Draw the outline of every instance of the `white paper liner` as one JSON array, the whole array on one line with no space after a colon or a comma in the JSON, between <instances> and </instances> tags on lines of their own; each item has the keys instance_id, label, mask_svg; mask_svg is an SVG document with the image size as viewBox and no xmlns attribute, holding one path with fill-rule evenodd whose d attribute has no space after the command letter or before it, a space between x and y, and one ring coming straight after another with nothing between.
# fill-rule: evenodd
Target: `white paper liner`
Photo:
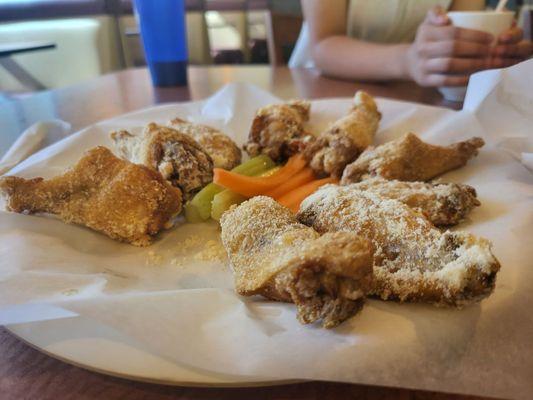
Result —
<instances>
[{"instance_id":1,"label":"white paper liner","mask_svg":"<svg viewBox=\"0 0 533 400\"><path fill-rule=\"evenodd\" d=\"M72 312L97 320L144 344L156 354L205 370L235 375L250 375L288 379L317 379L527 399L533 389L533 352L530 341L533 334L533 245L533 175L518 161L530 157L523 145L511 147L509 140L529 141L533 116L533 99L533 89L528 79L533 68L533 60L506 70L481 72L472 79L463 112L382 99L378 100L383 117L376 143L383 143L412 130L431 143L446 144L475 135L484 137L488 145L464 168L448 173L440 179L474 185L482 204L460 228L491 239L502 266L493 295L479 304L460 310L441 309L425 305L401 304L371 300L360 314L332 331L297 323L293 305L235 296L230 271L223 261L205 259L206 249L220 246L217 223L183 224L165 233L150 248L138 248L112 241L101 234L45 216L29 216L0 212L0 322L5 324L70 316ZM206 101L159 106L95 124L31 156L9 172L24 177L56 175L94 145L111 145L108 134L112 129L137 128L151 121L164 122L176 116L217 126L243 144L255 109L279 100L255 87L237 83L226 87ZM348 110L351 99L314 100L309 128L316 133ZM63 316L57 307L68 310Z\"/></svg>"}]
</instances>

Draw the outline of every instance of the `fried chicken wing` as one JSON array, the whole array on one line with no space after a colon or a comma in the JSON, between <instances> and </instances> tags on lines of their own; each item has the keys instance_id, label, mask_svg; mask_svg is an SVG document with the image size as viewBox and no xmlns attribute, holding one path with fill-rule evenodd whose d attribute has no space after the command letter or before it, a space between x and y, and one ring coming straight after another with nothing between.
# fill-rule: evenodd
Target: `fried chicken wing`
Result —
<instances>
[{"instance_id":1,"label":"fried chicken wing","mask_svg":"<svg viewBox=\"0 0 533 400\"><path fill-rule=\"evenodd\" d=\"M313 229L299 223L289 210L268 197L258 196L247 201L223 214L221 221L222 239L234 272L235 289L240 295L249 296L259 294L270 299L294 303L298 311L298 318L301 323L310 323L321 319L324 327L331 328L357 313L361 308L372 277L372 249L369 242L352 233L332 233L321 236Z\"/></svg>"},{"instance_id":2,"label":"fried chicken wing","mask_svg":"<svg viewBox=\"0 0 533 400\"><path fill-rule=\"evenodd\" d=\"M373 193L385 198L394 199L398 200L424 215L432 223L437 226L450 225L455 225L465 218L471 211L475 207L480 205L474 188L465 184L444 183L406 182L394 180L390 181L379 178L371 178L358 183L349 185L351 190L359 190Z\"/></svg>"},{"instance_id":3,"label":"fried chicken wing","mask_svg":"<svg viewBox=\"0 0 533 400\"><path fill-rule=\"evenodd\" d=\"M294 154L302 150L305 143L313 139L312 135L305 131L304 124L309 119L310 103L306 101L292 101L287 103L269 105L258 110L253 120L249 135L248 142L243 146L247 153L252 157L262 154L266 154L276 162L282 162Z\"/></svg>"},{"instance_id":4,"label":"fried chicken wing","mask_svg":"<svg viewBox=\"0 0 533 400\"><path fill-rule=\"evenodd\" d=\"M206 125L190 123L179 118L175 118L168 123L168 126L184 134L191 136L209 155L213 161L214 167L230 170L241 163L241 151L234 141L228 136L216 129Z\"/></svg>"},{"instance_id":5,"label":"fried chicken wing","mask_svg":"<svg viewBox=\"0 0 533 400\"><path fill-rule=\"evenodd\" d=\"M181 192L163 179L159 173L146 167L134 164L116 157L106 147L96 147L89 151L71 168L61 175L48 180L37 178L27 180L19 177L9 176L0 179L0 191L7 199L7 209L19 213L49 213L58 215L63 221L77 223L103 233L112 238L140 246L149 245L153 235L157 234L181 209Z\"/></svg>"},{"instance_id":6,"label":"fried chicken wing","mask_svg":"<svg viewBox=\"0 0 533 400\"><path fill-rule=\"evenodd\" d=\"M446 172L465 165L469 159L477 155L478 149L484 145L483 139L475 137L463 142L458 142L446 147L433 145L424 142L414 134L408 133L401 138L376 147L369 147L352 163L347 165L342 176L341 184L346 184L358 182L368 177L377 176L390 180L413 181L426 181Z\"/></svg>"},{"instance_id":7,"label":"fried chicken wing","mask_svg":"<svg viewBox=\"0 0 533 400\"><path fill-rule=\"evenodd\" d=\"M198 191L213 180L213 162L208 153L190 136L179 132L171 128L151 123L146 126L141 136L137 136L125 131L112 132L111 137L118 153L124 158L136 164L141 164L160 172L162 176L182 191L184 200L190 199Z\"/></svg>"},{"instance_id":8,"label":"fried chicken wing","mask_svg":"<svg viewBox=\"0 0 533 400\"><path fill-rule=\"evenodd\" d=\"M374 278L372 288L369 293L386 299L397 299L401 301L417 301L460 306L487 296L492 292L500 264L490 251L491 243L485 239L476 237L465 232L442 232L433 226L425 217L399 201L385 198L373 193L357 190L350 186L327 185L310 196L302 203L298 217L299 221L316 229L319 233L334 232L351 232L369 239L375 247L374 260Z\"/></svg>"},{"instance_id":9,"label":"fried chicken wing","mask_svg":"<svg viewBox=\"0 0 533 400\"><path fill-rule=\"evenodd\" d=\"M378 128L381 115L373 98L365 92L359 90L354 97L354 105L348 114L334 123L305 149L305 153L310 160L310 167L320 176L332 175L340 177L346 165L355 160L361 152L371 145L376 132Z\"/></svg>"}]
</instances>

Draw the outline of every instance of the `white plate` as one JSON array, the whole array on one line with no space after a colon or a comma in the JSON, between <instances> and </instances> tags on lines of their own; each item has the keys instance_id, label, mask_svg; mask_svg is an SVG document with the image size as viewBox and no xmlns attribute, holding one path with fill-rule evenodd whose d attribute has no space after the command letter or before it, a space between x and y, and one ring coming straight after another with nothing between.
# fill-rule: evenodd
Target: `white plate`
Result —
<instances>
[{"instance_id":1,"label":"white plate","mask_svg":"<svg viewBox=\"0 0 533 400\"><path fill-rule=\"evenodd\" d=\"M501 132L527 132L528 123L521 115L530 115L521 98L498 94L498 99L513 99L509 119L484 108L476 115L409 103L378 99L383 115L376 143L384 143L408 131L420 132L425 141L444 144L475 135L486 136L488 147L464 169L447 173L445 180L475 185L483 205L466 225L468 231L494 240L494 250L504 267L498 277L497 291L481 304L460 311L442 310L422 305L371 302L358 317L333 331L299 325L294 316L294 306L235 298L230 277L223 265L207 264L192 275L186 268L197 264L194 257L178 270L153 267L147 252L110 241L102 235L50 219L3 214L5 240L1 261L5 278L0 297L9 300L6 304L43 304L38 300L51 298L51 303L86 317L27 324L32 316L42 320L50 315L32 310L4 312L5 319L14 333L48 354L89 369L132 379L178 385L242 386L284 383L288 378L326 380L437 391L450 391L481 396L531 398L531 354L526 343L532 320L523 311L531 308L531 251L524 238L531 237L530 220L531 178L525 169L497 147ZM148 120L165 121L176 115L230 130L240 144L244 141L254 111L271 97L239 84L225 89L204 103L171 104L145 110L100 123L20 164L12 174L52 176L75 161L90 146L109 143L109 130L143 126ZM312 130L321 131L329 122L343 115L350 106L350 99L327 99L313 102ZM153 247L164 263L172 261L174 246L195 229L209 229L205 226L186 226L165 233ZM121 256L112 259L111 269L108 255L120 250ZM29 239L21 242L16 236L26 231ZM68 279L55 280L58 272L67 274Z\"/></svg>"},{"instance_id":2,"label":"white plate","mask_svg":"<svg viewBox=\"0 0 533 400\"><path fill-rule=\"evenodd\" d=\"M76 366L96 372L128 379L160 384L186 386L233 387L268 386L297 382L293 380L275 380L249 376L241 376L223 375L204 371L168 360L153 354L139 343L123 335L109 327L87 318L81 317L73 317L37 322L11 325L6 327L10 332L27 344L52 357Z\"/></svg>"}]
</instances>

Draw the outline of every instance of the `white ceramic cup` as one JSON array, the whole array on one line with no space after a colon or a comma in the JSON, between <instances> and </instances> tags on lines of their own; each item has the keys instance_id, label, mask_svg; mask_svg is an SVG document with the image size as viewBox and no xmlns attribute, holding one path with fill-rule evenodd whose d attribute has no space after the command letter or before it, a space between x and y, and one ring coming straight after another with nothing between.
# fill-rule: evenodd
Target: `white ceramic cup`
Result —
<instances>
[{"instance_id":1,"label":"white ceramic cup","mask_svg":"<svg viewBox=\"0 0 533 400\"><path fill-rule=\"evenodd\" d=\"M514 12L510 11L497 12L495 11L457 11L446 13L454 26L487 32L493 35L496 41L498 36L511 27L514 17ZM441 87L439 90L446 100L460 102L464 100L466 93L467 87Z\"/></svg>"}]
</instances>

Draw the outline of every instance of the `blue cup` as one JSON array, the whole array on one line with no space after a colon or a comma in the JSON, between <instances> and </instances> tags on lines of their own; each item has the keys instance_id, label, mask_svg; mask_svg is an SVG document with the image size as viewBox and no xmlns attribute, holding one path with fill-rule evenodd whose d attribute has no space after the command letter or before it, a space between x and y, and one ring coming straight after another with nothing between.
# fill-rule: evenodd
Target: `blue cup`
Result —
<instances>
[{"instance_id":1,"label":"blue cup","mask_svg":"<svg viewBox=\"0 0 533 400\"><path fill-rule=\"evenodd\" d=\"M142 39L147 63L149 67L154 86L183 86L187 84L187 44L185 14L185 0L134 0L139 20Z\"/></svg>"}]
</instances>

